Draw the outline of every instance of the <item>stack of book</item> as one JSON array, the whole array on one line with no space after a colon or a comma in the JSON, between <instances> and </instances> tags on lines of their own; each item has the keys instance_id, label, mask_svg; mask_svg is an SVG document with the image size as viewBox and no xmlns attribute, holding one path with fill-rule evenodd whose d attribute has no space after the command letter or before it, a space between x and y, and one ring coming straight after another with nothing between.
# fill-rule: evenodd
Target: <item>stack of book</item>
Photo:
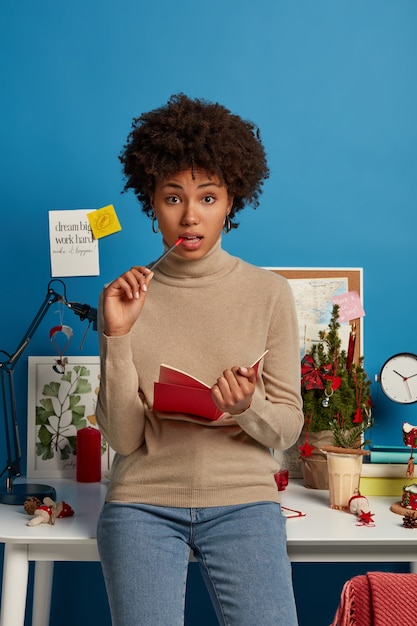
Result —
<instances>
[{"instance_id":1,"label":"stack of book","mask_svg":"<svg viewBox=\"0 0 417 626\"><path fill-rule=\"evenodd\" d=\"M390 446L379 445L370 447L370 463L395 463L404 464L406 466L410 458L412 450L407 446Z\"/></svg>"}]
</instances>

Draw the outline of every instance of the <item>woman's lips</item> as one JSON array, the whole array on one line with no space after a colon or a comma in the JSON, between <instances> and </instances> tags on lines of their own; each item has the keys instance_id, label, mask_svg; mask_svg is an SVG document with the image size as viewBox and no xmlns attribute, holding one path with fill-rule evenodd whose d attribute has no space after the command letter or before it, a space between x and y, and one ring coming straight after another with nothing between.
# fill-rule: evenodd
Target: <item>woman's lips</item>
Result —
<instances>
[{"instance_id":1,"label":"woman's lips","mask_svg":"<svg viewBox=\"0 0 417 626\"><path fill-rule=\"evenodd\" d=\"M204 238L200 235L194 234L189 234L187 235L181 235L184 239L181 245L184 249L190 251L198 249L201 245Z\"/></svg>"}]
</instances>

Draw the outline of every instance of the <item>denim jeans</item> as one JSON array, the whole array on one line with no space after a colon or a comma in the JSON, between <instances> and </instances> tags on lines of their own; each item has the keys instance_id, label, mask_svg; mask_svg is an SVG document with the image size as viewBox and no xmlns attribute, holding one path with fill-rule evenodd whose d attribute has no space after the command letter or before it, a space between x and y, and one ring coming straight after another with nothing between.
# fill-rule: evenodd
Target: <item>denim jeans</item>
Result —
<instances>
[{"instance_id":1,"label":"denim jeans","mask_svg":"<svg viewBox=\"0 0 417 626\"><path fill-rule=\"evenodd\" d=\"M219 624L223 626L297 626L297 618L292 583L291 567L286 550L285 518L281 513L280 505L268 502L209 508L173 508L118 502L105 504L99 518L97 539L112 617L113 626L183 626L187 569L191 549L196 557L218 618Z\"/></svg>"}]
</instances>

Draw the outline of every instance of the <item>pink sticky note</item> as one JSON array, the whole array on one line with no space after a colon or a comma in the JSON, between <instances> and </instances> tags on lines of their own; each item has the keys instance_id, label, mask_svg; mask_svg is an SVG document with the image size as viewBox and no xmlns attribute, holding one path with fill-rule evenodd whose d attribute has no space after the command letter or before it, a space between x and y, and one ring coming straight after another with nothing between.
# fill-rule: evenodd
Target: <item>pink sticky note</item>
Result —
<instances>
[{"instance_id":1,"label":"pink sticky note","mask_svg":"<svg viewBox=\"0 0 417 626\"><path fill-rule=\"evenodd\" d=\"M333 303L339 305L339 322L346 322L366 316L359 296L359 294L355 291L351 291L331 298Z\"/></svg>"}]
</instances>

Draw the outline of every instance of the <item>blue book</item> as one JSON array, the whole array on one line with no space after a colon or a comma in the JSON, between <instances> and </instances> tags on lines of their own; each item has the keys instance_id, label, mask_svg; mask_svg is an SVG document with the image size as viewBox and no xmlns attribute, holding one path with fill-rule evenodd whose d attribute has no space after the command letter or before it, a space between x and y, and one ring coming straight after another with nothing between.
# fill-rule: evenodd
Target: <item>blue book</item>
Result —
<instances>
[{"instance_id":1,"label":"blue book","mask_svg":"<svg viewBox=\"0 0 417 626\"><path fill-rule=\"evenodd\" d=\"M377 446L370 447L370 463L402 463L407 464L411 456L412 451L410 447L404 446Z\"/></svg>"}]
</instances>

